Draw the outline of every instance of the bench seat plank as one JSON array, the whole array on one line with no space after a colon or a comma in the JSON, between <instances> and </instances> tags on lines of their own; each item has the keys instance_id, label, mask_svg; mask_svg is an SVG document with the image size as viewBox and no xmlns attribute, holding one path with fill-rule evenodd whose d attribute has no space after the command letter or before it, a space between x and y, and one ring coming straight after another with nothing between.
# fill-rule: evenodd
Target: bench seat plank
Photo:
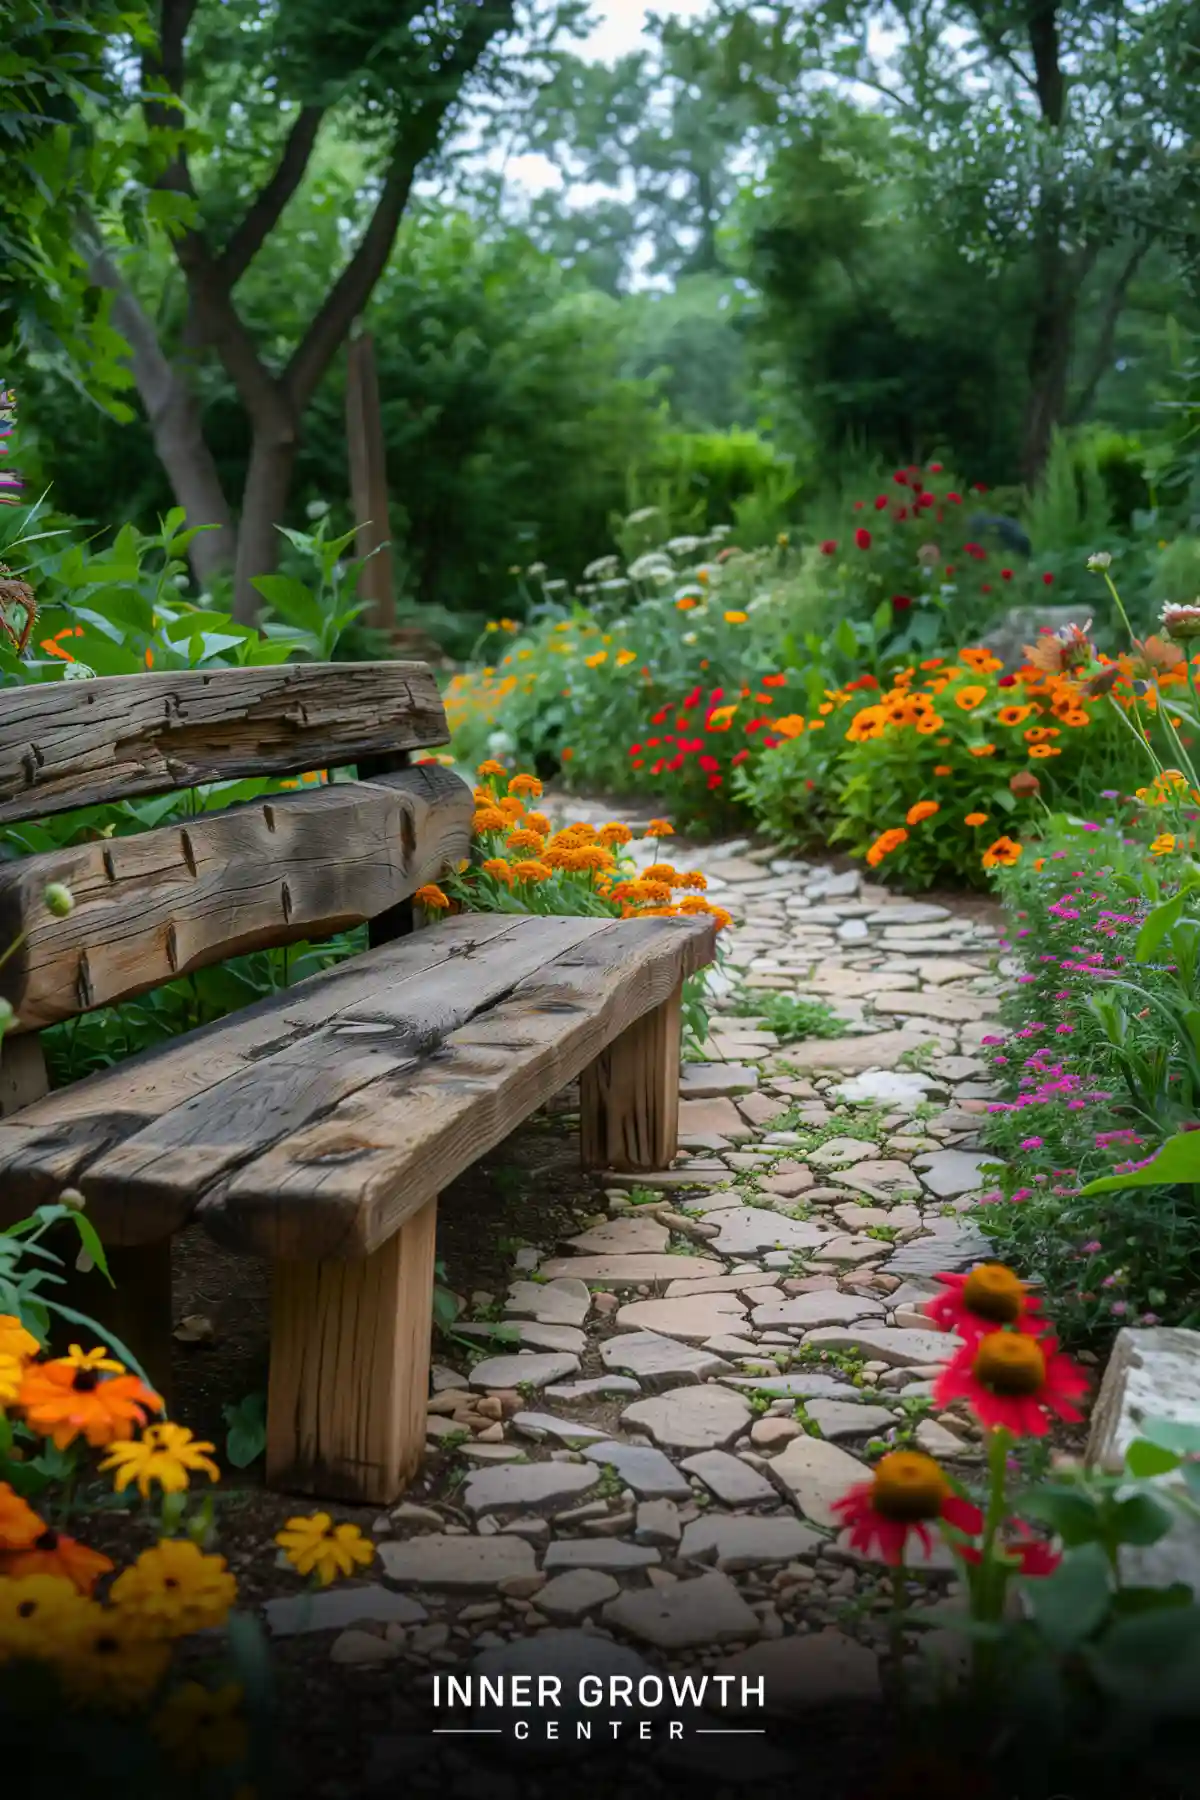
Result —
<instances>
[{"instance_id":1,"label":"bench seat plank","mask_svg":"<svg viewBox=\"0 0 1200 1800\"><path fill-rule=\"evenodd\" d=\"M90 681L45 683L6 691L0 718L0 825L55 812L225 780L262 777L356 764L360 759L445 744L449 736L434 676L423 663L308 664L136 674Z\"/></svg>"},{"instance_id":2,"label":"bench seat plank","mask_svg":"<svg viewBox=\"0 0 1200 1800\"><path fill-rule=\"evenodd\" d=\"M204 967L260 948L327 937L377 917L469 854L474 800L465 782L438 765L424 765L369 782L340 782L311 791L273 796L137 835L90 842L23 859L0 872L0 944L19 940L19 948L0 971L0 993L16 1010L16 1031L31 1031L137 995ZM49 883L64 883L74 895L75 909L64 919L49 914L42 897Z\"/></svg>"}]
</instances>

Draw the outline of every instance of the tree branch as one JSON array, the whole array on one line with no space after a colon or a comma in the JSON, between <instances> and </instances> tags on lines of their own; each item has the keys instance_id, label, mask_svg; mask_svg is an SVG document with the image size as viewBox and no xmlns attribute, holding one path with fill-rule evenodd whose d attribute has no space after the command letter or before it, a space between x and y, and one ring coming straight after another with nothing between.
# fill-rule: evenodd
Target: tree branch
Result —
<instances>
[{"instance_id":1,"label":"tree branch","mask_svg":"<svg viewBox=\"0 0 1200 1800\"><path fill-rule=\"evenodd\" d=\"M1151 246L1151 240L1148 236L1134 245L1111 290L1102 315L1100 333L1083 386L1070 409L1067 422L1072 425L1080 423L1089 412L1100 382L1111 367L1117 327L1126 302L1130 285L1141 263Z\"/></svg>"},{"instance_id":2,"label":"tree branch","mask_svg":"<svg viewBox=\"0 0 1200 1800\"><path fill-rule=\"evenodd\" d=\"M253 201L223 250L216 258L215 272L230 290L236 285L277 223L285 206L295 193L306 171L324 114L324 108L304 105L297 116L287 137L275 170Z\"/></svg>"},{"instance_id":3,"label":"tree branch","mask_svg":"<svg viewBox=\"0 0 1200 1800\"><path fill-rule=\"evenodd\" d=\"M307 403L386 267L419 165L436 147L448 113L495 35L513 24L514 0L482 0L441 69L438 95L421 103L401 132L380 196L357 250L328 294L288 364L281 383L297 415Z\"/></svg>"},{"instance_id":4,"label":"tree branch","mask_svg":"<svg viewBox=\"0 0 1200 1800\"><path fill-rule=\"evenodd\" d=\"M1058 0L1029 0L1027 23L1030 46L1035 68L1035 89L1044 120L1054 128L1061 127L1065 112L1066 84L1061 65L1057 20Z\"/></svg>"},{"instance_id":5,"label":"tree branch","mask_svg":"<svg viewBox=\"0 0 1200 1800\"><path fill-rule=\"evenodd\" d=\"M981 41L992 56L1002 60L1031 93L1037 94L1036 82L1017 60L1015 54L1004 41L1003 26L998 32L987 16L986 0L969 0L969 9L976 22Z\"/></svg>"}]
</instances>

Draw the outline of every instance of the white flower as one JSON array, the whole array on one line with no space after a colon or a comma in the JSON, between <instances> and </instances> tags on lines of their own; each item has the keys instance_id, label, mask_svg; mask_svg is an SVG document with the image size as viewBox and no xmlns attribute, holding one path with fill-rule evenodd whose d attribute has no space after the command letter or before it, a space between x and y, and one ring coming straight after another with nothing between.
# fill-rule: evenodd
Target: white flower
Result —
<instances>
[{"instance_id":1,"label":"white flower","mask_svg":"<svg viewBox=\"0 0 1200 1800\"><path fill-rule=\"evenodd\" d=\"M515 748L514 740L502 730L488 735L487 746L489 757L497 760L512 753Z\"/></svg>"},{"instance_id":2,"label":"white flower","mask_svg":"<svg viewBox=\"0 0 1200 1800\"><path fill-rule=\"evenodd\" d=\"M1107 552L1097 552L1088 557L1087 568L1092 571L1103 572L1111 566L1112 560L1111 554Z\"/></svg>"},{"instance_id":3,"label":"white flower","mask_svg":"<svg viewBox=\"0 0 1200 1800\"><path fill-rule=\"evenodd\" d=\"M1200 602L1190 603L1168 603L1161 609L1161 619L1162 625L1168 636L1175 640L1185 640L1200 637Z\"/></svg>"}]
</instances>

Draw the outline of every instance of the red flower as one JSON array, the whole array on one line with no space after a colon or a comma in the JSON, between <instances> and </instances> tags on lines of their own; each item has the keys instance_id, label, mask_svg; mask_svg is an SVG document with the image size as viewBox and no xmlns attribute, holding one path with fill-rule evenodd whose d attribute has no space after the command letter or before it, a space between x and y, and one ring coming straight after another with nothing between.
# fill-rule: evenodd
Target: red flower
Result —
<instances>
[{"instance_id":1,"label":"red flower","mask_svg":"<svg viewBox=\"0 0 1200 1800\"><path fill-rule=\"evenodd\" d=\"M932 461L928 466L929 473L940 474L943 470L943 465Z\"/></svg>"},{"instance_id":2,"label":"red flower","mask_svg":"<svg viewBox=\"0 0 1200 1800\"><path fill-rule=\"evenodd\" d=\"M871 534L866 528L858 527L854 534L856 546L862 550L866 550L870 548L871 542Z\"/></svg>"},{"instance_id":3,"label":"red flower","mask_svg":"<svg viewBox=\"0 0 1200 1800\"><path fill-rule=\"evenodd\" d=\"M630 746L628 754L631 758L640 756L642 752L642 747L639 743Z\"/></svg>"},{"instance_id":4,"label":"red flower","mask_svg":"<svg viewBox=\"0 0 1200 1800\"><path fill-rule=\"evenodd\" d=\"M1011 581L1013 577L1013 570L1006 568L1002 568L1000 572L1002 580L1007 581Z\"/></svg>"},{"instance_id":5,"label":"red flower","mask_svg":"<svg viewBox=\"0 0 1200 1800\"><path fill-rule=\"evenodd\" d=\"M864 502L860 500L854 503L854 510L862 510L864 506Z\"/></svg>"},{"instance_id":6,"label":"red flower","mask_svg":"<svg viewBox=\"0 0 1200 1800\"><path fill-rule=\"evenodd\" d=\"M949 491L946 496L947 502L953 504L961 504L961 497L956 491Z\"/></svg>"},{"instance_id":7,"label":"red flower","mask_svg":"<svg viewBox=\"0 0 1200 1800\"><path fill-rule=\"evenodd\" d=\"M718 771L720 767L718 760L714 757L710 755L701 755L697 760L699 768L706 773L714 773Z\"/></svg>"},{"instance_id":8,"label":"red flower","mask_svg":"<svg viewBox=\"0 0 1200 1800\"><path fill-rule=\"evenodd\" d=\"M880 494L875 498L874 507L876 511L881 511L886 509L889 503L888 495L884 494Z\"/></svg>"},{"instance_id":9,"label":"red flower","mask_svg":"<svg viewBox=\"0 0 1200 1800\"><path fill-rule=\"evenodd\" d=\"M670 772L676 772L683 766L685 759L685 755L682 751L668 762L667 767Z\"/></svg>"},{"instance_id":10,"label":"red flower","mask_svg":"<svg viewBox=\"0 0 1200 1800\"><path fill-rule=\"evenodd\" d=\"M786 675L782 673L765 675L761 678L763 687L780 687L786 684Z\"/></svg>"},{"instance_id":11,"label":"red flower","mask_svg":"<svg viewBox=\"0 0 1200 1800\"><path fill-rule=\"evenodd\" d=\"M744 748L735 753L731 759L731 766L736 767L749 758L750 754L749 750Z\"/></svg>"},{"instance_id":12,"label":"red flower","mask_svg":"<svg viewBox=\"0 0 1200 1800\"><path fill-rule=\"evenodd\" d=\"M1047 572L1043 573L1042 580L1044 585L1049 586L1053 585L1055 578L1052 573Z\"/></svg>"},{"instance_id":13,"label":"red flower","mask_svg":"<svg viewBox=\"0 0 1200 1800\"><path fill-rule=\"evenodd\" d=\"M837 550L837 540L824 540L820 545L821 553L828 556L834 555Z\"/></svg>"},{"instance_id":14,"label":"red flower","mask_svg":"<svg viewBox=\"0 0 1200 1800\"><path fill-rule=\"evenodd\" d=\"M972 1536L980 1534L984 1521L978 1508L956 1497L937 1462L920 1452L898 1451L884 1456L874 1470L873 1479L854 1486L831 1507L850 1531L849 1546L869 1555L877 1542L880 1560L897 1567L904 1561L909 1534L914 1534L928 1555L932 1546L927 1525L940 1519Z\"/></svg>"},{"instance_id":15,"label":"red flower","mask_svg":"<svg viewBox=\"0 0 1200 1800\"><path fill-rule=\"evenodd\" d=\"M701 692L701 688L697 686L691 692L682 703L682 709L688 710L696 706L699 702Z\"/></svg>"},{"instance_id":16,"label":"red flower","mask_svg":"<svg viewBox=\"0 0 1200 1800\"><path fill-rule=\"evenodd\" d=\"M948 579L953 576L955 572L955 565L947 565L945 569L945 575Z\"/></svg>"},{"instance_id":17,"label":"red flower","mask_svg":"<svg viewBox=\"0 0 1200 1800\"><path fill-rule=\"evenodd\" d=\"M988 491L985 484L975 483L972 487L972 491L980 494L984 494Z\"/></svg>"},{"instance_id":18,"label":"red flower","mask_svg":"<svg viewBox=\"0 0 1200 1800\"><path fill-rule=\"evenodd\" d=\"M903 612L909 610L913 603L911 597L904 595L895 595L891 598L894 611L899 612Z\"/></svg>"},{"instance_id":19,"label":"red flower","mask_svg":"<svg viewBox=\"0 0 1200 1800\"><path fill-rule=\"evenodd\" d=\"M964 1344L938 1377L934 1390L935 1407L943 1410L957 1400L966 1399L983 1428L1004 1428L1019 1436L1045 1436L1053 1415L1072 1423L1082 1418L1072 1401L1087 1390L1087 1379L1059 1349L1052 1335L1038 1339L1021 1333L1001 1330Z\"/></svg>"},{"instance_id":20,"label":"red flower","mask_svg":"<svg viewBox=\"0 0 1200 1800\"><path fill-rule=\"evenodd\" d=\"M985 594L991 594L992 589L990 584L982 584L981 588L981 592Z\"/></svg>"},{"instance_id":21,"label":"red flower","mask_svg":"<svg viewBox=\"0 0 1200 1800\"><path fill-rule=\"evenodd\" d=\"M980 1263L967 1273L942 1273L935 1277L944 1290L928 1301L922 1309L939 1330L956 1333L968 1342L974 1342L1010 1324L1019 1332L1039 1333L1046 1323L1033 1316L1040 1311L1041 1301L1031 1295L1012 1270L1000 1263Z\"/></svg>"},{"instance_id":22,"label":"red flower","mask_svg":"<svg viewBox=\"0 0 1200 1800\"><path fill-rule=\"evenodd\" d=\"M899 521L904 521L908 516L908 508L904 506L900 506L895 512L894 517Z\"/></svg>"},{"instance_id":23,"label":"red flower","mask_svg":"<svg viewBox=\"0 0 1200 1800\"><path fill-rule=\"evenodd\" d=\"M983 560L986 554L982 547L976 543L972 542L964 543L963 549L966 554L977 560Z\"/></svg>"},{"instance_id":24,"label":"red flower","mask_svg":"<svg viewBox=\"0 0 1200 1800\"><path fill-rule=\"evenodd\" d=\"M907 474L903 471L895 471L892 479L899 485L907 485L908 479Z\"/></svg>"},{"instance_id":25,"label":"red flower","mask_svg":"<svg viewBox=\"0 0 1200 1800\"><path fill-rule=\"evenodd\" d=\"M1004 688L1011 688L1016 685L1017 679L1016 674L1006 674L998 679L997 686Z\"/></svg>"},{"instance_id":26,"label":"red flower","mask_svg":"<svg viewBox=\"0 0 1200 1800\"><path fill-rule=\"evenodd\" d=\"M707 785L710 790L718 788L723 785L723 777L718 773L710 774Z\"/></svg>"},{"instance_id":27,"label":"red flower","mask_svg":"<svg viewBox=\"0 0 1200 1800\"><path fill-rule=\"evenodd\" d=\"M651 717L650 722L655 726L663 724L666 720L671 710L671 706L669 705L663 707Z\"/></svg>"},{"instance_id":28,"label":"red flower","mask_svg":"<svg viewBox=\"0 0 1200 1800\"><path fill-rule=\"evenodd\" d=\"M935 496L929 492L923 492L918 496L916 504L921 508L927 508L932 507L935 503Z\"/></svg>"},{"instance_id":29,"label":"red flower","mask_svg":"<svg viewBox=\"0 0 1200 1800\"><path fill-rule=\"evenodd\" d=\"M1010 1561L1015 1561L1017 1565L1015 1573L1025 1578L1042 1578L1053 1574L1061 1564L1062 1558L1046 1541L1035 1536L1022 1521L1014 1521L1012 1527L1016 1541L998 1545ZM965 1562L978 1565L982 1560L981 1548L974 1545L958 1545L958 1553Z\"/></svg>"}]
</instances>

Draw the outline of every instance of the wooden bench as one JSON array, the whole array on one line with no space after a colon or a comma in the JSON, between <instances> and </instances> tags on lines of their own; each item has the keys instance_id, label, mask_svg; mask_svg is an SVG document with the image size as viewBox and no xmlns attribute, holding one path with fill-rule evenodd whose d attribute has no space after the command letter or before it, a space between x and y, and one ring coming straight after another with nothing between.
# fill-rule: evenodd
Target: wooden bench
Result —
<instances>
[{"instance_id":1,"label":"wooden bench","mask_svg":"<svg viewBox=\"0 0 1200 1800\"><path fill-rule=\"evenodd\" d=\"M9 1221L74 1186L109 1251L116 1294L93 1272L87 1304L163 1384L169 1371L171 1237L196 1220L222 1245L272 1262L267 1479L277 1487L334 1498L386 1503L413 1478L424 1449L438 1192L578 1076L584 1165L630 1171L664 1167L676 1152L681 983L713 958L712 920L462 915L413 934L411 894L471 853L472 790L435 762L406 767L409 752L448 741L435 681L419 663L147 674L0 691L0 823L209 783L357 766L357 778L257 799L129 836L112 836L0 865L0 948L23 936L0 975L0 993L15 1007L16 1031L0 1043L0 1202ZM38 1031L250 950L325 937L367 921L371 948L272 997L68 1088L49 1093ZM55 918L42 899L50 881L70 887L75 910Z\"/></svg>"}]
</instances>

